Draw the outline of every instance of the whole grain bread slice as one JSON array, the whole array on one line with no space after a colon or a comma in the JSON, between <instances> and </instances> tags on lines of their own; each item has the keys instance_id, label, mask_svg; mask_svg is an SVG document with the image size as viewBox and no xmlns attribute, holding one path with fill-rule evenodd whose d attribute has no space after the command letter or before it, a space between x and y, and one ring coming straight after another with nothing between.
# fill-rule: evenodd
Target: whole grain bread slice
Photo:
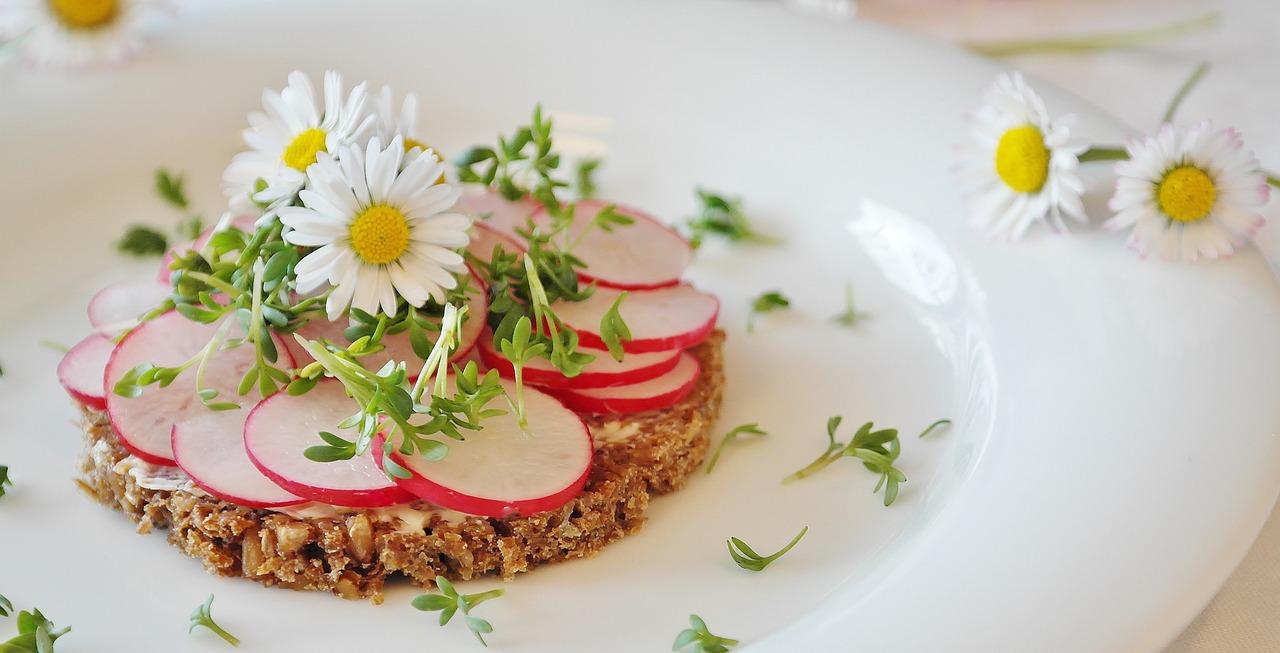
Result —
<instances>
[{"instance_id":1,"label":"whole grain bread slice","mask_svg":"<svg viewBox=\"0 0 1280 653\"><path fill-rule=\"evenodd\" d=\"M678 490L706 456L710 432L718 417L725 381L722 350L724 334L718 330L691 351L703 367L692 393L672 408L614 418L586 416L596 440L596 454L585 491L559 509L531 515L502 518L451 515L418 503L396 510L342 509L275 511L242 507L204 494L174 468L159 471L173 482L161 487L137 472L136 462L120 444L105 413L85 410L83 421L86 451L80 465L82 489L102 503L125 513L141 533L166 529L169 541L217 575L246 577L268 585L304 590L326 590L345 598L368 598L380 604L385 581L398 574L429 588L437 575L458 581L491 574L507 579L543 564L596 555L604 546L642 528L651 497Z\"/></svg>"}]
</instances>

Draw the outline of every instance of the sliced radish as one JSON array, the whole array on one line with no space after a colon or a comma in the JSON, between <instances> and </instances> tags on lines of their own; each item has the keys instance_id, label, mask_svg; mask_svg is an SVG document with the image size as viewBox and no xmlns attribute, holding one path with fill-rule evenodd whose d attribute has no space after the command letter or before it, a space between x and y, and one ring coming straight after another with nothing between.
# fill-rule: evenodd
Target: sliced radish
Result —
<instances>
[{"instance_id":1,"label":"sliced radish","mask_svg":"<svg viewBox=\"0 0 1280 653\"><path fill-rule=\"evenodd\" d=\"M104 393L104 376L107 363L116 346L115 341L100 333L94 332L71 348L60 361L56 371L60 382L72 398L90 410L106 411L106 399Z\"/></svg>"},{"instance_id":2,"label":"sliced radish","mask_svg":"<svg viewBox=\"0 0 1280 653\"><path fill-rule=\"evenodd\" d=\"M540 203L528 198L511 201L504 198L493 189L486 189L483 193L463 195L461 202L467 212L476 217L476 224L482 224L503 234L514 237L517 229L526 229L529 217L540 207Z\"/></svg>"},{"instance_id":3,"label":"sliced radish","mask_svg":"<svg viewBox=\"0 0 1280 653\"><path fill-rule=\"evenodd\" d=\"M524 381L531 384L552 388L598 388L634 384L660 376L675 367L679 362L682 350L674 350L631 354L625 355L623 362L618 362L605 350L580 347L579 351L596 356L576 377L566 377L546 358L536 357L525 365L522 373ZM512 377L514 368L508 359L494 346L492 332L487 330L482 334L477 348L484 363L506 377Z\"/></svg>"},{"instance_id":4,"label":"sliced radish","mask_svg":"<svg viewBox=\"0 0 1280 653\"><path fill-rule=\"evenodd\" d=\"M465 304L467 311L459 338L459 346L450 358L454 362L464 359L474 348L485 325L485 320L488 310L487 294L478 278L473 275L462 282L472 284L475 291L467 294ZM377 371L390 360L405 361L407 374L416 379L424 361L414 353L408 330L395 334L384 334L381 342L385 349L360 358L362 364L368 369ZM350 345L344 334L347 324L347 320L331 321L324 318L314 318L295 332L310 341L323 338L340 346ZM288 338L285 344L300 367L312 362L312 358L294 338Z\"/></svg>"},{"instance_id":5,"label":"sliced radish","mask_svg":"<svg viewBox=\"0 0 1280 653\"><path fill-rule=\"evenodd\" d=\"M351 441L357 437L355 431L336 428L339 423L358 411L358 404L347 396L341 382L330 379L321 382L309 392L295 397L282 392L260 402L251 412L244 427L244 445L253 464L280 487L298 496L336 506L357 507L381 507L413 500L414 496L394 483L382 470L376 458L377 449L349 460L332 462L316 462L305 457L304 452L308 447L325 444L318 433L327 431Z\"/></svg>"},{"instance_id":6,"label":"sliced radish","mask_svg":"<svg viewBox=\"0 0 1280 653\"><path fill-rule=\"evenodd\" d=\"M631 334L633 340L621 342L626 353L640 353L687 348L704 340L714 328L719 308L718 299L687 284L681 284L662 288L627 291L628 295L621 303L619 311ZM560 301L553 304L553 309L566 325L578 332L581 344L586 347L606 348L599 334L601 319L623 291L609 288L598 288L591 297L581 302Z\"/></svg>"},{"instance_id":7,"label":"sliced radish","mask_svg":"<svg viewBox=\"0 0 1280 653\"><path fill-rule=\"evenodd\" d=\"M245 421L251 409L243 408L236 410L209 412L176 424L172 428L171 441L174 458L178 466L191 477L195 484L218 498L251 508L270 508L298 504L305 500L278 486L253 465L246 452L243 436Z\"/></svg>"},{"instance_id":8,"label":"sliced radish","mask_svg":"<svg viewBox=\"0 0 1280 653\"><path fill-rule=\"evenodd\" d=\"M578 412L601 414L628 414L668 408L685 398L695 385L701 368L696 358L689 353L681 353L678 363L671 371L654 379L631 385L592 389L565 389L556 391L556 395L570 408Z\"/></svg>"},{"instance_id":9,"label":"sliced radish","mask_svg":"<svg viewBox=\"0 0 1280 653\"><path fill-rule=\"evenodd\" d=\"M582 491L590 473L593 449L590 433L580 418L553 397L526 386L523 393L529 430L525 433L512 413L484 420L482 431L471 433L462 441L439 437L450 449L442 460L433 462L419 456L405 456L396 451L391 454L393 460L414 474L408 479L397 479L398 483L416 495L445 508L487 517L506 517L514 514L527 515L559 508ZM508 393L515 397L514 383L504 380ZM505 399L497 398L490 405L505 405Z\"/></svg>"},{"instance_id":10,"label":"sliced radish","mask_svg":"<svg viewBox=\"0 0 1280 653\"><path fill-rule=\"evenodd\" d=\"M492 260L493 254L496 246L500 245L507 254L525 252L526 248L519 240L492 227L482 222L475 222L470 229L470 241L467 247L468 252L480 260L488 262Z\"/></svg>"},{"instance_id":11,"label":"sliced radish","mask_svg":"<svg viewBox=\"0 0 1280 653\"><path fill-rule=\"evenodd\" d=\"M132 453L150 463L172 465L173 459L170 437L172 424L209 412L196 395L196 367L185 370L169 386L147 385L137 398L124 397L112 391L118 381L137 365L147 363L160 367L173 367L187 362L208 344L220 327L218 323L207 325L188 320L174 310L138 326L122 339L113 352L106 366L104 386L107 412L122 444ZM214 353L203 373L203 388L217 390L218 402L254 403L256 397L239 397L236 392L241 379L254 363L255 355L251 346L241 346ZM286 352L281 352L281 366L291 366L293 361ZM229 337L238 337L238 328L232 327ZM277 350L283 347L277 340Z\"/></svg>"},{"instance_id":12,"label":"sliced radish","mask_svg":"<svg viewBox=\"0 0 1280 653\"><path fill-rule=\"evenodd\" d=\"M169 297L172 291L169 285L150 281L139 281L133 280L114 283L104 287L91 298L87 307L88 318L91 325L100 332L113 337L137 324L138 318L155 308L162 302Z\"/></svg>"},{"instance_id":13,"label":"sliced radish","mask_svg":"<svg viewBox=\"0 0 1280 653\"><path fill-rule=\"evenodd\" d=\"M205 230L195 239L172 245L163 257L160 268L157 274L157 281L163 284L169 284L172 277L173 271L170 266L176 257L192 251L198 251L206 245L214 233L218 231L219 224ZM249 215L240 215L231 219L229 226L237 228L251 234L256 228L257 216Z\"/></svg>"},{"instance_id":14,"label":"sliced radish","mask_svg":"<svg viewBox=\"0 0 1280 653\"><path fill-rule=\"evenodd\" d=\"M677 284L693 256L689 242L674 230L643 211L628 207L616 206L615 213L634 219L634 224L614 227L608 231L597 227L589 228L596 215L611 203L597 200L583 200L576 203L570 237L575 243L571 252L587 265L579 274L584 281L595 280L602 286L626 289L657 288ZM544 207L533 214L535 223L544 224L550 219Z\"/></svg>"}]
</instances>

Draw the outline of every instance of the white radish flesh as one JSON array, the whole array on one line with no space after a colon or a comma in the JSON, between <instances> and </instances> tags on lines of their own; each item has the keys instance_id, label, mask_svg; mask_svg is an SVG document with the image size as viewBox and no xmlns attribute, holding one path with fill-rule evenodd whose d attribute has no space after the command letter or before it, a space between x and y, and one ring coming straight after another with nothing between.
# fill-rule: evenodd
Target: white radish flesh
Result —
<instances>
[{"instance_id":1,"label":"white radish flesh","mask_svg":"<svg viewBox=\"0 0 1280 653\"><path fill-rule=\"evenodd\" d=\"M704 340L714 328L719 309L718 299L687 284L681 284L662 288L630 291L619 307L619 313L631 333L632 339L621 343L626 353L640 353L688 348ZM582 346L597 348L606 348L600 333L600 321L623 291L609 288L598 288L591 297L581 302L557 301L552 308L566 325L578 332Z\"/></svg>"},{"instance_id":2,"label":"white radish flesh","mask_svg":"<svg viewBox=\"0 0 1280 653\"><path fill-rule=\"evenodd\" d=\"M196 366L186 369L169 386L149 385L144 387L141 395L135 398L124 397L112 391L118 381L137 365L147 363L160 367L174 367L185 363L203 349L220 329L220 323L202 324L186 319L174 310L138 326L123 338L112 354L106 368L104 389L109 417L124 447L144 460L154 464L173 464L170 436L172 425L209 411L196 395ZM252 345L243 345L214 353L203 373L203 388L217 391L216 402L253 403L257 397L239 397L236 391L243 376L254 364L256 358ZM281 367L292 366L292 360L277 340ZM237 338L241 334L234 324L226 334L228 338Z\"/></svg>"},{"instance_id":3,"label":"white radish flesh","mask_svg":"<svg viewBox=\"0 0 1280 653\"><path fill-rule=\"evenodd\" d=\"M625 355L623 361L616 361L608 351L579 347L579 351L596 356L577 376L566 377L546 358L536 357L527 362L522 371L523 380L528 383L550 388L598 388L634 384L660 376L675 367L679 361L682 350L675 350L630 354ZM497 369L502 376L513 377L514 369L511 363L494 345L491 331L486 330L480 337L478 349L482 359L489 367Z\"/></svg>"},{"instance_id":4,"label":"white radish flesh","mask_svg":"<svg viewBox=\"0 0 1280 653\"><path fill-rule=\"evenodd\" d=\"M522 242L483 223L478 222L472 225L470 232L470 240L466 250L480 260L487 262L491 261L495 250L495 246L500 245L507 254L523 253L526 249Z\"/></svg>"},{"instance_id":5,"label":"white radish flesh","mask_svg":"<svg viewBox=\"0 0 1280 653\"><path fill-rule=\"evenodd\" d=\"M114 337L136 325L139 317L149 312L170 296L171 292L170 286L152 281L139 281L133 280L114 283L104 287L91 298L87 307L87 313L90 324L98 331L106 335Z\"/></svg>"},{"instance_id":6,"label":"white radish flesh","mask_svg":"<svg viewBox=\"0 0 1280 653\"><path fill-rule=\"evenodd\" d=\"M216 497L242 506L254 508L271 508L298 504L305 500L278 486L253 465L245 449L243 435L245 420L250 410L247 406L236 410L209 412L173 425L171 441L174 458L178 466L191 477L195 484Z\"/></svg>"},{"instance_id":7,"label":"white radish flesh","mask_svg":"<svg viewBox=\"0 0 1280 653\"><path fill-rule=\"evenodd\" d=\"M539 203L531 199L507 200L492 189L486 189L483 193L463 195L461 202L468 213L475 217L475 222L514 238L518 229L527 229L529 217L540 207Z\"/></svg>"},{"instance_id":8,"label":"white radish flesh","mask_svg":"<svg viewBox=\"0 0 1280 653\"><path fill-rule=\"evenodd\" d=\"M590 224L596 215L610 204L599 200L583 200L576 203L573 224L568 235L574 255L587 265L578 272L583 281L595 280L599 285L624 289L656 288L677 284L692 257L692 250L687 240L675 231L648 214L634 208L615 206L616 214L634 219L634 224L614 226L607 230ZM541 208L534 215L534 222L545 225L550 219L545 209Z\"/></svg>"},{"instance_id":9,"label":"white radish flesh","mask_svg":"<svg viewBox=\"0 0 1280 653\"><path fill-rule=\"evenodd\" d=\"M682 353L678 364L669 372L651 380L631 385L592 389L570 389L560 390L555 393L569 408L583 413L606 414L629 414L668 408L685 398L696 384L701 368L696 358L689 353Z\"/></svg>"},{"instance_id":10,"label":"white radish flesh","mask_svg":"<svg viewBox=\"0 0 1280 653\"><path fill-rule=\"evenodd\" d=\"M64 389L78 402L90 410L106 411L106 400L104 392L104 376L107 363L116 346L115 341L100 333L94 332L71 348L62 358L57 368L57 376Z\"/></svg>"},{"instance_id":11,"label":"white radish flesh","mask_svg":"<svg viewBox=\"0 0 1280 653\"><path fill-rule=\"evenodd\" d=\"M486 419L481 431L468 433L464 442L438 436L450 449L442 460L433 462L416 455L405 456L396 451L391 454L394 460L413 474L410 479L397 479L398 483L418 496L443 507L471 514L492 517L532 514L558 508L580 493L589 476L593 451L590 433L580 418L554 398L530 387L523 390L529 430L524 432L513 413ZM505 407L505 399L497 398L491 402L490 407ZM515 396L514 383L503 380L509 394Z\"/></svg>"},{"instance_id":12,"label":"white radish flesh","mask_svg":"<svg viewBox=\"0 0 1280 653\"><path fill-rule=\"evenodd\" d=\"M348 460L317 462L305 457L304 452L309 447L326 445L318 433L327 431L353 442L358 434L352 429L337 429L338 424L359 410L357 403L347 395L341 383L332 379L322 381L306 394L292 396L282 392L262 401L250 413L244 428L244 445L253 464L280 487L303 498L336 506L355 507L381 507L405 502L416 498L396 485L385 473L378 462L381 451L376 449Z\"/></svg>"}]
</instances>

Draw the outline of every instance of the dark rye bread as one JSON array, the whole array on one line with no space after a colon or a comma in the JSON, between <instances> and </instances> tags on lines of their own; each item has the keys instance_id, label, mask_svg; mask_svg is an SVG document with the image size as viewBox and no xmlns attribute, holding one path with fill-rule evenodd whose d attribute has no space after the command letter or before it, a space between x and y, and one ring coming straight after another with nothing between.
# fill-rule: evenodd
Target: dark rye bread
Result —
<instances>
[{"instance_id":1,"label":"dark rye bread","mask_svg":"<svg viewBox=\"0 0 1280 653\"><path fill-rule=\"evenodd\" d=\"M724 382L722 348L724 333L716 330L707 341L690 350L702 363L702 373L689 397L669 409L615 418L587 417L594 434L618 430L632 434L624 439L600 438L587 487L578 497L559 509L527 516L449 520L435 512L423 528L403 528L403 523L376 510L352 509L311 517L243 507L183 489L146 489L119 464L128 456L103 412L84 411L86 454L81 463L81 488L104 504L122 511L145 533L157 528L168 530L168 540L189 556L202 560L209 573L250 578L269 586L328 591L345 598L368 598L379 604L387 577L399 573L419 584L430 587L438 574L457 581L492 574L507 579L542 564L596 555L604 546L640 529L651 497L679 489L705 457L722 398Z\"/></svg>"}]
</instances>

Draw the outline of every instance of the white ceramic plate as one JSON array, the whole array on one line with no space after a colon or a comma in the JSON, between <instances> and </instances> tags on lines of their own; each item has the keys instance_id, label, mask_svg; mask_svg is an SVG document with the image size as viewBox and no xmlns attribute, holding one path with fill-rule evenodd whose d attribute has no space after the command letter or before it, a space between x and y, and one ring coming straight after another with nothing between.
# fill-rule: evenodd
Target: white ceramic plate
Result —
<instances>
[{"instance_id":1,"label":"white ceramic plate","mask_svg":"<svg viewBox=\"0 0 1280 653\"><path fill-rule=\"evenodd\" d=\"M691 277L724 299L730 380L721 429L756 421L771 435L736 443L711 476L698 473L685 490L653 503L649 526L595 558L541 569L512 583L467 582L464 592L502 585L508 594L477 611L495 625L489 646L502 651L666 651L692 612L748 650L1138 650L1159 648L1192 618L1242 556L1280 488L1280 417L1271 396L1280 384L1280 295L1261 257L1251 251L1222 264L1185 266L1138 260L1094 223L1065 238L1036 233L1017 246L994 246L966 230L949 172L964 116L997 71L991 65L869 25L825 23L764 2L406 2L204 2L157 30L145 57L118 69L66 76L7 67L0 71L0 183L5 305L0 331L0 463L9 465L15 485L0 502L0 590L19 608L39 607L56 622L73 624L66 650L227 650L206 631L187 635L187 614L214 592L214 616L254 651L478 647L458 622L443 629L407 604L416 588L393 586L382 607L209 576L196 563L79 494L72 482L79 442L73 411L53 377L59 355L38 341L72 343L86 331L83 303L103 282L149 274L153 265L123 261L110 245L129 221L169 224L175 219L149 191L157 166L183 171L198 206L219 213L218 178L263 87L279 87L295 67L317 76L326 68L421 95L423 135L448 152L511 130L538 101L608 145L600 183L605 194L677 221L692 213L695 184L743 196L761 228L787 239L783 247L710 245L700 252ZM791 486L778 481L823 451L827 417L839 414L846 439L864 420L902 429L905 485L891 509L871 492L876 478L849 460ZM772 552L806 524L811 531L793 552L759 575L736 568L724 549L730 535ZM754 334L744 332L750 298L772 289L791 297L793 310L759 319ZM1048 93L1053 112L1079 111L1086 129L1101 138L1120 134L1104 117L1060 94ZM832 325L847 280L870 318L857 330ZM914 435L940 416L955 419L954 427L922 441Z\"/></svg>"}]
</instances>

